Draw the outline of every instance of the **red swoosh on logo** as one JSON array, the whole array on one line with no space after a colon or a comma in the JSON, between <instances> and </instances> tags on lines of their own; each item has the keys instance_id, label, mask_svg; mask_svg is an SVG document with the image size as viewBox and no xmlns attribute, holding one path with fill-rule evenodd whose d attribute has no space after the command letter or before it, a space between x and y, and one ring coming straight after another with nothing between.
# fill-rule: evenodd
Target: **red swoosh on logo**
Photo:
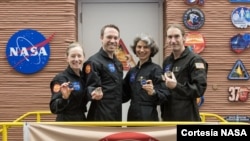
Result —
<instances>
[{"instance_id":1,"label":"red swoosh on logo","mask_svg":"<svg viewBox=\"0 0 250 141\"><path fill-rule=\"evenodd\" d=\"M39 48L47 44L51 41L55 34L54 32L49 38L35 45L35 46ZM14 68L15 68L26 59L24 57L23 59L16 63L13 67ZM29 47L28 46L27 50L30 50L33 46ZM27 58L29 57L28 55Z\"/></svg>"}]
</instances>

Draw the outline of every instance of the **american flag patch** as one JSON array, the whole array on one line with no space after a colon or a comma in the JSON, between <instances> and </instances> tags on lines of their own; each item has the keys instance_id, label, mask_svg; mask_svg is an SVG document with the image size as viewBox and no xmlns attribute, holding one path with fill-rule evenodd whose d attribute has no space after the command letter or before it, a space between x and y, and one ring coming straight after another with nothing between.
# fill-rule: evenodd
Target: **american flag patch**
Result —
<instances>
[{"instance_id":1,"label":"american flag patch","mask_svg":"<svg viewBox=\"0 0 250 141\"><path fill-rule=\"evenodd\" d=\"M196 70L197 69L204 69L205 68L204 63L195 63Z\"/></svg>"}]
</instances>

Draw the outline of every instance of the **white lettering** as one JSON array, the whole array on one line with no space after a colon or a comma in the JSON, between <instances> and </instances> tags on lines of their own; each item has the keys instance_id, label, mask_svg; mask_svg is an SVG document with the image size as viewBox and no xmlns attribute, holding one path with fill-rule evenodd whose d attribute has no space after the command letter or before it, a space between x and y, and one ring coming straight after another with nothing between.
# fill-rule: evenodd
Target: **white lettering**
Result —
<instances>
[{"instance_id":1,"label":"white lettering","mask_svg":"<svg viewBox=\"0 0 250 141\"><path fill-rule=\"evenodd\" d=\"M37 56L38 54L37 47L33 47L30 49L31 53L30 56Z\"/></svg>"},{"instance_id":2,"label":"white lettering","mask_svg":"<svg viewBox=\"0 0 250 141\"><path fill-rule=\"evenodd\" d=\"M16 49L12 47L10 48L10 52L9 56L18 56L18 54L19 48L16 48Z\"/></svg>"},{"instance_id":3,"label":"white lettering","mask_svg":"<svg viewBox=\"0 0 250 141\"><path fill-rule=\"evenodd\" d=\"M34 46L30 48L30 55L26 47L22 47L20 51L20 48L19 47L13 48L15 47L10 47L10 55L8 56L39 56L41 55L46 56L48 55L45 49L45 47L34 47Z\"/></svg>"},{"instance_id":4,"label":"white lettering","mask_svg":"<svg viewBox=\"0 0 250 141\"><path fill-rule=\"evenodd\" d=\"M189 131L186 129L182 129L181 131L181 135L184 136L218 136L218 131L214 131L212 128L210 131L205 131L197 129L198 130L193 131Z\"/></svg>"},{"instance_id":5,"label":"white lettering","mask_svg":"<svg viewBox=\"0 0 250 141\"><path fill-rule=\"evenodd\" d=\"M181 132L182 137L183 136L187 136L187 132L186 134L187 130L188 129L182 129Z\"/></svg>"},{"instance_id":6,"label":"white lettering","mask_svg":"<svg viewBox=\"0 0 250 141\"><path fill-rule=\"evenodd\" d=\"M22 49L20 55L21 56L29 56L28 52L26 48L27 47L22 47Z\"/></svg>"},{"instance_id":7,"label":"white lettering","mask_svg":"<svg viewBox=\"0 0 250 141\"><path fill-rule=\"evenodd\" d=\"M47 56L48 55L44 47L41 47L40 49L39 56L42 55Z\"/></svg>"},{"instance_id":8,"label":"white lettering","mask_svg":"<svg viewBox=\"0 0 250 141\"><path fill-rule=\"evenodd\" d=\"M231 129L221 129L221 136L247 136L247 134L245 129L233 129L235 130Z\"/></svg>"}]
</instances>

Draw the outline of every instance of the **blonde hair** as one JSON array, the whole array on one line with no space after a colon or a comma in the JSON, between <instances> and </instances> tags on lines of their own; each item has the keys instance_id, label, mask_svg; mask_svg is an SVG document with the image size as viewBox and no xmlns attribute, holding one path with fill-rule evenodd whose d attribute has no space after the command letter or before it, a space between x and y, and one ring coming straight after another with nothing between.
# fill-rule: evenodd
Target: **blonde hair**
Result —
<instances>
[{"instance_id":1,"label":"blonde hair","mask_svg":"<svg viewBox=\"0 0 250 141\"><path fill-rule=\"evenodd\" d=\"M68 47L66 49L66 56L70 55L69 54L69 50L72 48L77 47L81 47L83 52L84 57L85 55L84 48L82 46L79 42L73 42L71 43L70 43Z\"/></svg>"}]
</instances>

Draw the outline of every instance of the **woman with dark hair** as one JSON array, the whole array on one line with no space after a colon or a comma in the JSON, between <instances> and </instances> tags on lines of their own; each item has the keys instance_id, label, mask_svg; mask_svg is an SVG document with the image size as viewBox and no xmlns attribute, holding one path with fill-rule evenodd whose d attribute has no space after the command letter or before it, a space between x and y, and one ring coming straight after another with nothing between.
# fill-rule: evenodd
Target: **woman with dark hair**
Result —
<instances>
[{"instance_id":1,"label":"woman with dark hair","mask_svg":"<svg viewBox=\"0 0 250 141\"><path fill-rule=\"evenodd\" d=\"M157 53L159 49L153 38L145 34L141 34L135 38L132 47L133 52L139 59L137 65L129 70L124 79L124 88L123 86L124 92L123 102L127 102L127 101L131 100L127 118L128 121L159 121L158 113L157 110L157 106L163 102L167 99L168 91L165 85L163 77L163 73L162 68L158 65L152 62L151 57L154 57Z\"/></svg>"}]
</instances>

